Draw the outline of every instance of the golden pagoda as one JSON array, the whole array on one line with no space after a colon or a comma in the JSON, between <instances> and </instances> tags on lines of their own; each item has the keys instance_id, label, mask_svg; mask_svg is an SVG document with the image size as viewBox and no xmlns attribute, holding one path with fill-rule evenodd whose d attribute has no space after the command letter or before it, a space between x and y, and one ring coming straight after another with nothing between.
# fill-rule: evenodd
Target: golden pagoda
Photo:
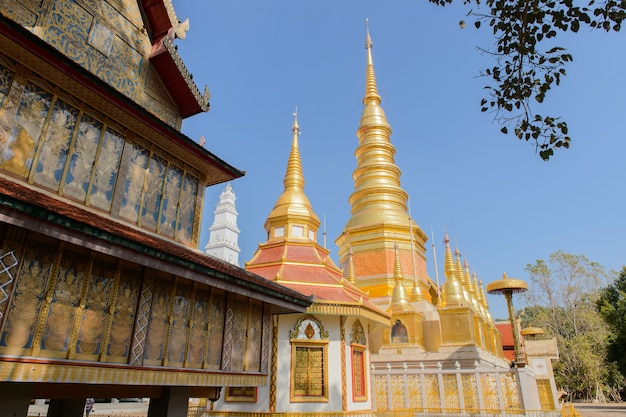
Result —
<instances>
[{"instance_id":1,"label":"golden pagoda","mask_svg":"<svg viewBox=\"0 0 626 417\"><path fill-rule=\"evenodd\" d=\"M407 212L408 195L400 186L400 170L394 162L395 149L390 140L392 130L381 105L381 98L378 93L372 54L373 45L368 29L366 35L367 62L366 67L366 86L363 101L364 106L357 132L359 144L356 150L357 166L353 174L355 188L349 199L351 207L351 216L336 242L339 248L340 265L345 265L350 249L352 254L357 286L368 293L374 303L386 310L389 306L396 282L394 274L395 265L398 261L403 271L403 285L411 289L411 300L436 301L437 287L427 276L425 250L426 236ZM380 346L382 338L372 348Z\"/></svg>"},{"instance_id":2,"label":"golden pagoda","mask_svg":"<svg viewBox=\"0 0 626 417\"><path fill-rule=\"evenodd\" d=\"M253 257L245 266L247 270L312 298L313 302L304 313L275 316L273 320L272 362L269 387L259 387L259 400L249 407L258 412L289 412L302 411L307 403L314 403L316 411L334 412L371 409L370 384L368 374L370 329L377 327L388 327L389 315L372 303L366 294L353 284L355 277L350 255L343 273L332 260L328 250L317 244L317 235L320 222L304 192L304 179L298 141L300 131L296 112L292 128L293 137L284 180L284 189L265 222L268 240L260 244ZM216 410L238 410L237 405L228 402L232 388L227 388L224 401L216 403ZM328 368L333 363L340 366L340 371ZM289 374L290 378L278 377Z\"/></svg>"}]
</instances>

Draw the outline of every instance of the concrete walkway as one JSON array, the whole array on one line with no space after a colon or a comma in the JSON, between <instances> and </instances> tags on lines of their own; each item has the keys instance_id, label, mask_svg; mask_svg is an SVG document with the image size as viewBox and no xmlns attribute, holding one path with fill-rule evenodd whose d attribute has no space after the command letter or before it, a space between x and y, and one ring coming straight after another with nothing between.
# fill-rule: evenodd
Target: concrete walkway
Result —
<instances>
[{"instance_id":1,"label":"concrete walkway","mask_svg":"<svg viewBox=\"0 0 626 417\"><path fill-rule=\"evenodd\" d=\"M577 411L584 417L620 417L622 416L626 417L626 403L575 403L573 404Z\"/></svg>"}]
</instances>

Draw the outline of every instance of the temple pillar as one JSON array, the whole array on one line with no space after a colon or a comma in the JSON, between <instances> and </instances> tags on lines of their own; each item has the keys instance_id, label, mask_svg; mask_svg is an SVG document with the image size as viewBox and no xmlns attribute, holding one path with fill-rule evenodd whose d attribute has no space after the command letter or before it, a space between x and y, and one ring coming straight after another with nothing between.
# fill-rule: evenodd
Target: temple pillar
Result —
<instances>
[{"instance_id":1,"label":"temple pillar","mask_svg":"<svg viewBox=\"0 0 626 417\"><path fill-rule=\"evenodd\" d=\"M148 417L187 417L188 409L188 405L190 394L190 387L171 387L164 390L163 396L159 398L151 398L148 411Z\"/></svg>"},{"instance_id":2,"label":"temple pillar","mask_svg":"<svg viewBox=\"0 0 626 417\"><path fill-rule=\"evenodd\" d=\"M28 410L33 388L32 384L26 383L0 383L0 417L18 417L27 416Z\"/></svg>"},{"instance_id":3,"label":"temple pillar","mask_svg":"<svg viewBox=\"0 0 626 417\"><path fill-rule=\"evenodd\" d=\"M50 399L48 410L47 417L82 417L84 414L85 402L85 398L71 399Z\"/></svg>"},{"instance_id":4,"label":"temple pillar","mask_svg":"<svg viewBox=\"0 0 626 417\"><path fill-rule=\"evenodd\" d=\"M525 367L517 367L512 369L512 371L516 372L520 389L521 403L521 408L527 410L542 410L535 374L531 370Z\"/></svg>"}]
</instances>

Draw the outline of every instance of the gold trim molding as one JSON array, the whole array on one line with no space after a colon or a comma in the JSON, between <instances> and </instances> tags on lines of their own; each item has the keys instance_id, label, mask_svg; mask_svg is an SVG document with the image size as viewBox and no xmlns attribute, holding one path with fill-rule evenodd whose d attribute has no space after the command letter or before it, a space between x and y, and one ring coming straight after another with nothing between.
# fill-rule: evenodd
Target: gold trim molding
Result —
<instances>
[{"instance_id":1,"label":"gold trim molding","mask_svg":"<svg viewBox=\"0 0 626 417\"><path fill-rule=\"evenodd\" d=\"M41 363L8 362L0 360L0 382L33 382L56 383L93 384L108 384L113 383L125 385L160 386L166 385L173 386L264 386L267 382L267 375L248 375L199 372L146 369L131 369L120 367L94 367L83 364L77 365Z\"/></svg>"}]
</instances>

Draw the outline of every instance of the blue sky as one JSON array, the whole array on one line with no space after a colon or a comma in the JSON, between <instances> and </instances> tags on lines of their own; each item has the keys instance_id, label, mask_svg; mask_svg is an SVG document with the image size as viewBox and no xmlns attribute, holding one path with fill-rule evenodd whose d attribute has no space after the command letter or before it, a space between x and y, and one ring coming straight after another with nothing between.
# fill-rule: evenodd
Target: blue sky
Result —
<instances>
[{"instance_id":1,"label":"blue sky","mask_svg":"<svg viewBox=\"0 0 626 417\"><path fill-rule=\"evenodd\" d=\"M336 239L351 214L348 199L353 189L352 173L355 167L356 131L360 117L365 86L365 18L369 19L377 81L383 107L393 130L391 140L397 151L395 162L402 171L401 186L410 196L411 215L426 234L434 233L441 283L444 229L485 284L506 275L527 280L524 267L560 249L573 254L583 254L610 270L626 266L626 207L625 176L626 134L622 126L626 116L625 35L583 29L576 35L559 35L556 41L574 56L574 62L566 67L568 75L535 111L562 117L567 121L573 141L571 149L559 152L548 162L541 161L532 144L501 134L491 114L479 112L485 79L476 76L482 68L493 66L492 58L478 51L476 47L491 48L494 42L488 27L476 31L463 5L442 8L421 0L398 0L391 2L364 0L262 0L173 0L179 19L191 21L186 39L176 41L184 61L201 91L207 84L212 94L210 112L185 119L182 131L195 140L204 135L207 149L248 174L231 183L237 196L240 262L249 260L266 235L262 225L281 193L291 141L292 112L297 105L301 133L300 142L306 193L320 219L326 218L327 246L337 261ZM224 185L207 188L200 248L206 244L215 206ZM494 318L506 318L506 307L502 297L488 296ZM435 279L431 241L427 245L430 277ZM468 20L467 28L460 30L458 21Z\"/></svg>"}]
</instances>

